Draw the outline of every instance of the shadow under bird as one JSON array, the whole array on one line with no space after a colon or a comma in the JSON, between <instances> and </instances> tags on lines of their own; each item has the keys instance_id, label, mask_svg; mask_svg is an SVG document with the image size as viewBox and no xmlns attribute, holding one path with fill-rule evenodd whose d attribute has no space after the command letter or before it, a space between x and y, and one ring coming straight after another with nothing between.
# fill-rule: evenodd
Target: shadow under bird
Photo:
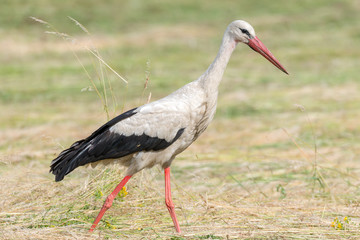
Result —
<instances>
[{"instance_id":1,"label":"shadow under bird","mask_svg":"<svg viewBox=\"0 0 360 240\"><path fill-rule=\"evenodd\" d=\"M170 166L175 157L193 143L204 131L213 119L216 109L219 84L231 55L238 43L244 43L267 59L284 73L288 74L286 70L258 38L252 26L246 22L239 19L229 24L224 34L218 54L207 70L196 80L191 82L169 95L161 99L130 110L118 116L106 123L86 138L73 143L69 148L63 151L51 163L50 170L55 176L55 181L60 181L77 167L101 161L117 161L128 168L125 177L106 199L99 213L89 231L93 231L105 213L111 206L114 199L122 188L134 174L145 168L150 168L158 164L164 169L165 179L165 202L177 232L181 232L171 196L170 181Z\"/></svg>"}]
</instances>

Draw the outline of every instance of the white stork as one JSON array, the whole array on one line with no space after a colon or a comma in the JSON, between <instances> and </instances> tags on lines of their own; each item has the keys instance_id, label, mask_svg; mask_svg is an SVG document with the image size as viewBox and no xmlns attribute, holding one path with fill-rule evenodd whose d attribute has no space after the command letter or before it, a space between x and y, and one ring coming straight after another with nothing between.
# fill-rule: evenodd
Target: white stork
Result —
<instances>
[{"instance_id":1,"label":"white stork","mask_svg":"<svg viewBox=\"0 0 360 240\"><path fill-rule=\"evenodd\" d=\"M175 157L193 143L207 127L213 118L216 110L218 90L223 74L232 53L239 42L244 43L263 56L283 72L288 74L286 70L257 37L253 28L249 23L241 20L230 23L226 30L218 53L215 59L203 75L169 95L161 99L130 110L118 116L106 123L85 139L75 142L67 149L63 151L52 161L50 171L56 176L55 181L60 181L77 167L104 160L117 161L128 168L125 177L108 197L89 231L93 231L106 211L110 208L115 197L133 175L145 168L150 168L158 164L164 169L165 177L165 202L174 224L176 231L180 232L179 224L175 214L174 207L171 196L170 183L170 166Z\"/></svg>"}]
</instances>

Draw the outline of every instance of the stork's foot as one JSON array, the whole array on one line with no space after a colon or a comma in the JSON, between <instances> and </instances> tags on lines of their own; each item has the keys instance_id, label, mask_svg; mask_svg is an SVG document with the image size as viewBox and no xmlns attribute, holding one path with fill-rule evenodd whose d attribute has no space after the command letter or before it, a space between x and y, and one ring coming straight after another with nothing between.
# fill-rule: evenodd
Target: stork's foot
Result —
<instances>
[{"instance_id":1,"label":"stork's foot","mask_svg":"<svg viewBox=\"0 0 360 240\"><path fill-rule=\"evenodd\" d=\"M170 201L167 201L166 199L165 203L167 207L171 217L174 224L174 226L177 232L180 233L181 233L180 227L175 213L175 208L173 203L170 198Z\"/></svg>"},{"instance_id":2,"label":"stork's foot","mask_svg":"<svg viewBox=\"0 0 360 240\"><path fill-rule=\"evenodd\" d=\"M89 231L89 232L93 232L97 225L98 224L105 213L112 205L113 201L119 192L125 185L131 177L132 176L126 176L119 184L114 190L106 199L104 203L102 208L99 213Z\"/></svg>"},{"instance_id":3,"label":"stork's foot","mask_svg":"<svg viewBox=\"0 0 360 240\"><path fill-rule=\"evenodd\" d=\"M89 232L92 232L96 227L98 223L101 219L105 213L112 205L112 203L115 197L111 194L106 198L106 199L98 215L90 229Z\"/></svg>"}]
</instances>

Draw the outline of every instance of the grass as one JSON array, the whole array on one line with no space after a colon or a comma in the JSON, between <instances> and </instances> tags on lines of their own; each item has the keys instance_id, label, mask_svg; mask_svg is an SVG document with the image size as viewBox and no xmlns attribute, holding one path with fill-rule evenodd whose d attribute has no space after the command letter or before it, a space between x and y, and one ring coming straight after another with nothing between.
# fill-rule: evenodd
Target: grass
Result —
<instances>
[{"instance_id":1,"label":"grass","mask_svg":"<svg viewBox=\"0 0 360 240\"><path fill-rule=\"evenodd\" d=\"M41 0L31 2L17 1L5 1L0 11L0 50L4 53L0 57L0 183L0 239L95 239L358 239L360 227L359 208L360 193L359 148L359 103L358 60L360 56L359 37L359 5L354 1L303 1L299 2L279 1L272 3L265 1L223 1L218 3L206 1L132 1L126 2L70 1L52 2ZM247 20L254 26L260 39L264 42L290 73L288 77L245 46L239 46L232 56L221 86L217 114L213 122L201 138L186 151L177 157L172 166L172 181L173 197L183 234L176 234L164 203L162 170L156 167L139 173L128 184L126 197L118 197L93 234L89 235L87 231L107 196L123 176L124 169L115 166L77 169L60 183L55 183L48 171L50 161L65 147L89 134L107 119L104 108L95 91L80 91L91 86L84 67L100 89L98 62L82 48L91 40L108 64L129 81L127 86L109 70L103 79L110 81L119 107L109 112L110 117L147 101L150 93L152 100L161 98L202 74L215 56L225 27L230 21L240 18ZM55 36L43 33L49 29L31 20L32 15L52 23L58 30L73 35L78 44L70 46L82 62L83 68L73 55L68 43ZM71 16L85 26L92 35L87 35L66 16Z\"/></svg>"}]
</instances>

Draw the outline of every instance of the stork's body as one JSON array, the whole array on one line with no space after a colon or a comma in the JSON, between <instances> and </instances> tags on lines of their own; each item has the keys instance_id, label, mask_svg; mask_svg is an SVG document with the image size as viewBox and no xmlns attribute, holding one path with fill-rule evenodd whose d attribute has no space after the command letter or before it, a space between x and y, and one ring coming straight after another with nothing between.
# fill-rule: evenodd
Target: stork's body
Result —
<instances>
[{"instance_id":1,"label":"stork's body","mask_svg":"<svg viewBox=\"0 0 360 240\"><path fill-rule=\"evenodd\" d=\"M79 166L114 160L128 167L126 176L105 202L103 207L90 230L94 229L107 209L111 206L113 199L130 178L134 174L144 169L159 164L165 169L165 183L166 203L177 231L181 232L176 217L170 191L170 173L169 168L173 159L195 141L210 123L214 116L216 110L218 91L218 87L230 57L238 42L244 42L265 57L281 70L286 71L255 35L253 28L246 22L238 20L230 24L225 32L219 52L214 61L203 75L164 98L144 105L124 113L113 119L101 127L87 138L74 143L69 149L65 150L52 162L51 170L56 177L56 181L61 181L66 175Z\"/></svg>"}]
</instances>

